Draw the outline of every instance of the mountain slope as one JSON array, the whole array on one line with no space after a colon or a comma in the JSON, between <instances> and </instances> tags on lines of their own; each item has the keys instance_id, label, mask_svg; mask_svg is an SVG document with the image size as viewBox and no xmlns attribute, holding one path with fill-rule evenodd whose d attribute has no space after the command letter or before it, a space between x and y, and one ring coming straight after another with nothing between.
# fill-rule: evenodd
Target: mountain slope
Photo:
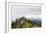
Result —
<instances>
[{"instance_id":1,"label":"mountain slope","mask_svg":"<svg viewBox=\"0 0 46 34\"><path fill-rule=\"evenodd\" d=\"M39 25L35 22L34 21L36 20L31 21L33 20L27 19L25 18L27 17L22 16L24 17L18 18L20 19L17 18L15 22L12 22L11 27L14 28L28 28L39 27Z\"/></svg>"}]
</instances>

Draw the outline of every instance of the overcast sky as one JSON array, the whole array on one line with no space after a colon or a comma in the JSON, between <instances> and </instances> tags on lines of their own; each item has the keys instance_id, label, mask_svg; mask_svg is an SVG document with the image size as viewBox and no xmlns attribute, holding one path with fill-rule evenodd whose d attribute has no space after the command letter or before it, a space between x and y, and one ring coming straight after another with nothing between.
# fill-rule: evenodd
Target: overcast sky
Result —
<instances>
[{"instance_id":1,"label":"overcast sky","mask_svg":"<svg viewBox=\"0 0 46 34\"><path fill-rule=\"evenodd\" d=\"M41 15L41 7L39 6L12 6L12 21L13 21L18 17L24 16L29 17L31 17L31 15Z\"/></svg>"}]
</instances>

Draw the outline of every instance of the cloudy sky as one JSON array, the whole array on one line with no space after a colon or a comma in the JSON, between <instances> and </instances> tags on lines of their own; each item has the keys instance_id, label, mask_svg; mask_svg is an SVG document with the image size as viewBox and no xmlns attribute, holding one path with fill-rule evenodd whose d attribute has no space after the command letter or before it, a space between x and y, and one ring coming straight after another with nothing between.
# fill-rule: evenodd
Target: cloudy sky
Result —
<instances>
[{"instance_id":1,"label":"cloudy sky","mask_svg":"<svg viewBox=\"0 0 46 34\"><path fill-rule=\"evenodd\" d=\"M33 17L33 18L37 16L41 17L38 15L41 15L41 7L39 6L12 6L12 21L13 21L18 17L24 16L27 17ZM32 16L33 15L35 16Z\"/></svg>"}]
</instances>

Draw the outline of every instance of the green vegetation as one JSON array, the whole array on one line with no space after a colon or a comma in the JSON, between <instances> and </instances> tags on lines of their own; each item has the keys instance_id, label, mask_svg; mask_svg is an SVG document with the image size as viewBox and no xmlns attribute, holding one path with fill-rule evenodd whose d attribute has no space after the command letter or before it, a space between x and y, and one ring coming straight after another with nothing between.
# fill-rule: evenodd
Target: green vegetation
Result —
<instances>
[{"instance_id":1,"label":"green vegetation","mask_svg":"<svg viewBox=\"0 0 46 34\"><path fill-rule=\"evenodd\" d=\"M30 19L26 19L26 17L22 16L24 17L19 18L18 20L18 18L14 21L16 22L12 22L11 27L12 28L29 28L38 27L35 23L34 25Z\"/></svg>"}]
</instances>

